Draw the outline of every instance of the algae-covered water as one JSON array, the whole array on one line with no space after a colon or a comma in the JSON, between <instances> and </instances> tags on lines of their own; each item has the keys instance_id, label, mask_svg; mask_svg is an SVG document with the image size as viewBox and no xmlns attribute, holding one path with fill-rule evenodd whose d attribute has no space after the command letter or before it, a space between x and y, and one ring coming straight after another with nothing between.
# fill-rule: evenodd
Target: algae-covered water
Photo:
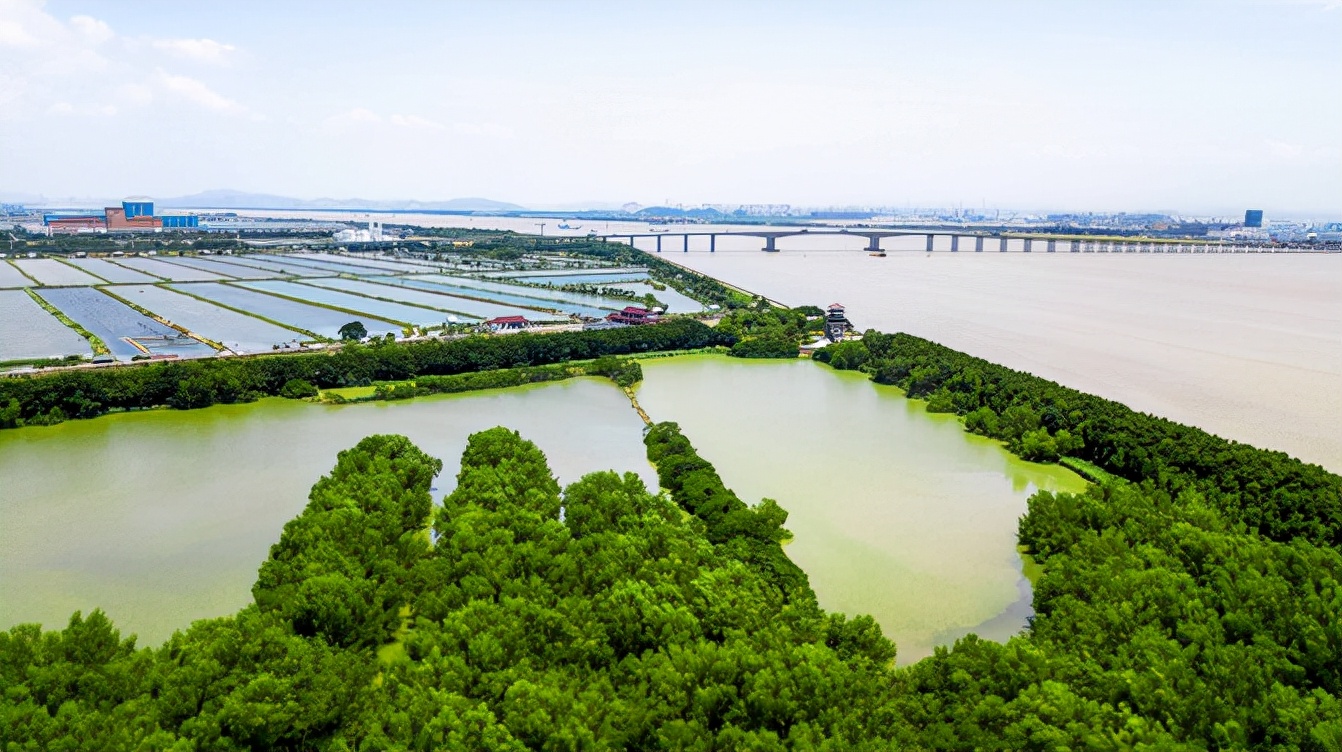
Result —
<instances>
[{"instance_id":1,"label":"algae-covered water","mask_svg":"<svg viewBox=\"0 0 1342 752\"><path fill-rule=\"evenodd\" d=\"M1065 468L1020 461L993 441L967 434L954 416L927 414L921 402L907 399L895 388L873 384L862 374L839 372L809 361L746 361L724 357L697 356L646 361L637 399L653 420L675 420L733 490L749 503L771 497L790 513L787 526L795 536L786 551L806 571L823 607L851 614L871 613L899 646L899 663L909 662L970 631L1001 641L1024 628L1031 595L1016 545L1016 523L1035 489L1079 491L1086 482Z\"/></svg>"}]
</instances>

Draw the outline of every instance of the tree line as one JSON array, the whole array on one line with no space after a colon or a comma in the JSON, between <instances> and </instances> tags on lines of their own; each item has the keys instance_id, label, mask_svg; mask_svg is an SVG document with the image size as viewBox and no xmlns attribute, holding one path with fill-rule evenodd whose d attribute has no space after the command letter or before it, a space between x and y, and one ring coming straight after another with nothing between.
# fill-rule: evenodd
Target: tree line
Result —
<instances>
[{"instance_id":1,"label":"tree line","mask_svg":"<svg viewBox=\"0 0 1342 752\"><path fill-rule=\"evenodd\" d=\"M297 379L318 388L371 385L375 381L402 381L423 376L437 376L595 359L600 357L733 344L734 340L696 321L676 318L656 325L592 331L471 337L402 343L378 342L367 346L350 344L329 352L157 362L113 368L77 369L0 379L0 427L57 423L64 420L95 417L109 411L166 406L184 410L281 394L286 384Z\"/></svg>"}]
</instances>

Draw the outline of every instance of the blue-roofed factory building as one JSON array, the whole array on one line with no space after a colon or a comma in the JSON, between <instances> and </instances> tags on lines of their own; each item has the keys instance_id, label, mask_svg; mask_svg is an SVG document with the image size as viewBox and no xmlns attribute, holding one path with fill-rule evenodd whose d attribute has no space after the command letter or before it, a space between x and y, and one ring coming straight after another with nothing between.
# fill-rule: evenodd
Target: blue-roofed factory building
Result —
<instances>
[{"instance_id":1,"label":"blue-roofed factory building","mask_svg":"<svg viewBox=\"0 0 1342 752\"><path fill-rule=\"evenodd\" d=\"M152 200L146 197L133 197L123 200L122 205L127 219L133 218L139 216L154 216L154 205Z\"/></svg>"}]
</instances>

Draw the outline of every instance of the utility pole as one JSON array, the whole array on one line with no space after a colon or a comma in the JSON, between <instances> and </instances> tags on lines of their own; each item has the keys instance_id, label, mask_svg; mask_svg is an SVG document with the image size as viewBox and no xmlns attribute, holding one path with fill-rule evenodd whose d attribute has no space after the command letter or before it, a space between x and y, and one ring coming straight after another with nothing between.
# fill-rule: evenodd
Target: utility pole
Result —
<instances>
[{"instance_id":1,"label":"utility pole","mask_svg":"<svg viewBox=\"0 0 1342 752\"><path fill-rule=\"evenodd\" d=\"M544 230L547 223L538 223L534 224L540 228L540 235L544 238Z\"/></svg>"}]
</instances>

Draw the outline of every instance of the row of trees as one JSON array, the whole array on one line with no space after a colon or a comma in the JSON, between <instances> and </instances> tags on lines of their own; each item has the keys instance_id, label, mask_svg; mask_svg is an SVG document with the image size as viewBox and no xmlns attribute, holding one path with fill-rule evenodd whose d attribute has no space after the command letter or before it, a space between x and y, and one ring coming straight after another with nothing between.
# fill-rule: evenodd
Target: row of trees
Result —
<instances>
[{"instance_id":1,"label":"row of trees","mask_svg":"<svg viewBox=\"0 0 1342 752\"><path fill-rule=\"evenodd\" d=\"M66 419L95 417L108 411L163 406L186 409L253 400L262 396L281 394L286 384L298 380L319 388L366 385L376 381L402 381L423 376L446 375L594 359L599 357L733 344L731 337L690 319L676 319L652 326L536 335L522 333L499 337L482 336L408 343L377 342L368 346L348 344L333 352L158 362L117 368L68 370L0 380L0 427L58 422Z\"/></svg>"},{"instance_id":2,"label":"row of trees","mask_svg":"<svg viewBox=\"0 0 1342 752\"><path fill-rule=\"evenodd\" d=\"M608 378L623 388L630 387L642 380L642 369L637 360L607 356L593 361L497 370L442 376L417 377L414 381L377 385L371 400L398 400L423 396L502 388L557 381L580 376L600 376Z\"/></svg>"},{"instance_id":3,"label":"row of trees","mask_svg":"<svg viewBox=\"0 0 1342 752\"><path fill-rule=\"evenodd\" d=\"M800 598L809 602L814 600L806 574L789 559L783 550L782 543L793 536L784 527L788 514L773 499L764 499L751 508L725 485L713 466L698 454L675 422L661 422L650 427L645 436L648 458L657 469L659 485L667 490L678 505L702 523L708 540L724 548L728 555L747 564L775 587L785 599Z\"/></svg>"}]
</instances>

